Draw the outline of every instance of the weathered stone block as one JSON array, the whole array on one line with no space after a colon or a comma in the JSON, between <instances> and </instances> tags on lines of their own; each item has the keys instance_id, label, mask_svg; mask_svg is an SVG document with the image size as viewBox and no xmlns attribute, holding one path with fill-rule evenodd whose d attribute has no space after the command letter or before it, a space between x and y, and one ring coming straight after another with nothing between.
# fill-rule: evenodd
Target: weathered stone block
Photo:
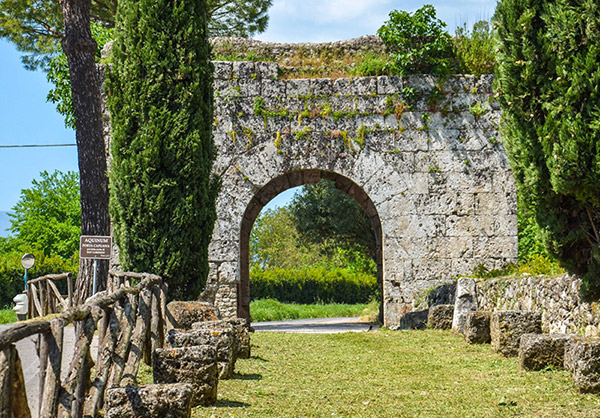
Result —
<instances>
[{"instance_id":1,"label":"weathered stone block","mask_svg":"<svg viewBox=\"0 0 600 418\"><path fill-rule=\"evenodd\" d=\"M491 338L490 335L490 324L491 312L476 311L471 312L467 312L465 327L464 331L465 341L470 344L479 344L490 343Z\"/></svg>"},{"instance_id":2,"label":"weathered stone block","mask_svg":"<svg viewBox=\"0 0 600 418\"><path fill-rule=\"evenodd\" d=\"M585 337L578 335L571 335L571 338L565 343L564 364L564 369L568 371L573 372L576 366L576 362L577 360L575 356L577 350L575 350L575 345L580 342L585 341Z\"/></svg>"},{"instance_id":3,"label":"weathered stone block","mask_svg":"<svg viewBox=\"0 0 600 418\"><path fill-rule=\"evenodd\" d=\"M193 385L188 383L177 383L175 384L158 384L139 387L133 386L111 388L107 390L105 411L107 418L132 418L141 417L164 418L186 418L191 416L191 406L193 394Z\"/></svg>"},{"instance_id":4,"label":"weathered stone block","mask_svg":"<svg viewBox=\"0 0 600 418\"><path fill-rule=\"evenodd\" d=\"M192 406L204 405L210 405L215 403L217 399L218 369L217 362L217 352L215 348L210 345L164 349L155 349L153 356L153 377L155 383L191 383L194 387L194 393L192 401Z\"/></svg>"},{"instance_id":5,"label":"weathered stone block","mask_svg":"<svg viewBox=\"0 0 600 418\"><path fill-rule=\"evenodd\" d=\"M441 330L451 329L454 310L454 305L437 305L429 308L428 319L428 327L434 329L443 329Z\"/></svg>"},{"instance_id":6,"label":"weathered stone block","mask_svg":"<svg viewBox=\"0 0 600 418\"><path fill-rule=\"evenodd\" d=\"M232 333L233 337L234 358L250 358L250 343L249 328L245 319L237 318L239 319L209 321L194 323L192 326L193 329L207 329L216 330L227 329Z\"/></svg>"},{"instance_id":7,"label":"weathered stone block","mask_svg":"<svg viewBox=\"0 0 600 418\"><path fill-rule=\"evenodd\" d=\"M398 329L425 329L428 321L429 310L427 308L426 310L411 312L407 313L401 317L399 322Z\"/></svg>"},{"instance_id":8,"label":"weathered stone block","mask_svg":"<svg viewBox=\"0 0 600 418\"><path fill-rule=\"evenodd\" d=\"M519 351L519 367L524 370L536 371L541 370L547 367L554 367L562 370L564 363L565 343L570 340L571 336L566 334L553 334L549 335L535 334L525 334L521 336Z\"/></svg>"},{"instance_id":9,"label":"weathered stone block","mask_svg":"<svg viewBox=\"0 0 600 418\"><path fill-rule=\"evenodd\" d=\"M215 347L217 352L217 362L219 370L219 379L227 379L233 374L235 366L236 358L234 350L235 338L233 329L204 329L182 330L174 329L169 331L167 335L167 340L172 348L200 346L207 345Z\"/></svg>"},{"instance_id":10,"label":"weathered stone block","mask_svg":"<svg viewBox=\"0 0 600 418\"><path fill-rule=\"evenodd\" d=\"M567 345L565 352L565 368L568 368L572 373L573 382L576 388L582 393L600 393L600 340L596 339L581 339L577 338L571 340Z\"/></svg>"},{"instance_id":11,"label":"weathered stone block","mask_svg":"<svg viewBox=\"0 0 600 418\"><path fill-rule=\"evenodd\" d=\"M216 307L208 302L196 301L172 301L167 306L167 310L166 314L167 320L167 328L190 329L193 323L201 321L213 321L219 319L219 313Z\"/></svg>"},{"instance_id":12,"label":"weathered stone block","mask_svg":"<svg viewBox=\"0 0 600 418\"><path fill-rule=\"evenodd\" d=\"M493 350L507 357L518 355L521 335L529 333L541 334L542 317L540 312L526 311L499 311L492 313L491 318L490 325L491 345Z\"/></svg>"},{"instance_id":13,"label":"weathered stone block","mask_svg":"<svg viewBox=\"0 0 600 418\"><path fill-rule=\"evenodd\" d=\"M237 337L237 358L248 359L251 355L250 330L249 324L246 319L241 318L237 318L229 321L233 326L235 333Z\"/></svg>"},{"instance_id":14,"label":"weathered stone block","mask_svg":"<svg viewBox=\"0 0 600 418\"><path fill-rule=\"evenodd\" d=\"M461 278L457 280L456 293L452 326L452 330L459 333L464 333L467 313L471 311L477 311L477 302L476 287L474 279L470 278Z\"/></svg>"}]
</instances>

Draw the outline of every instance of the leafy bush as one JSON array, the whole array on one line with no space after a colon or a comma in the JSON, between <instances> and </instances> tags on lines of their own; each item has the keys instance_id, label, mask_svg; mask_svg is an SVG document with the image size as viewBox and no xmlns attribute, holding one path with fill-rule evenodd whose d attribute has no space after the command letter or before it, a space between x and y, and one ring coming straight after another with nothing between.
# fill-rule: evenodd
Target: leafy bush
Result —
<instances>
[{"instance_id":1,"label":"leafy bush","mask_svg":"<svg viewBox=\"0 0 600 418\"><path fill-rule=\"evenodd\" d=\"M356 64L356 66L349 71L350 75L359 76L369 76L392 75L399 73L395 63L388 54L377 54L371 51L368 51L360 58Z\"/></svg>"},{"instance_id":2,"label":"leafy bush","mask_svg":"<svg viewBox=\"0 0 600 418\"><path fill-rule=\"evenodd\" d=\"M353 304L360 303L367 303L374 295L380 298L380 292L376 277L360 273L354 273L347 269L328 270L324 268L314 267L297 270L275 269L264 271L254 267L250 273L250 286L252 299L274 299L284 302L290 302L308 304L320 302Z\"/></svg>"},{"instance_id":3,"label":"leafy bush","mask_svg":"<svg viewBox=\"0 0 600 418\"><path fill-rule=\"evenodd\" d=\"M472 30L469 30L466 23L456 29L456 35L454 39L455 54L458 61L459 71L464 73L477 75L490 74L494 72L495 57L493 49L493 43L492 28L489 22L485 21L479 21L474 24Z\"/></svg>"},{"instance_id":4,"label":"leafy bush","mask_svg":"<svg viewBox=\"0 0 600 418\"><path fill-rule=\"evenodd\" d=\"M24 271L20 261L22 256L27 251L13 250L12 251L0 253L0 307L9 306L13 305L12 299L24 290L24 283L23 279ZM74 277L77 277L79 259L77 254L68 259L64 259L58 256L45 256L42 250L27 250L36 256L35 266L28 271L28 279L33 279L47 274L72 272ZM63 285L57 283L60 291L64 292Z\"/></svg>"},{"instance_id":5,"label":"leafy bush","mask_svg":"<svg viewBox=\"0 0 600 418\"><path fill-rule=\"evenodd\" d=\"M453 51L452 38L445 30L446 24L437 18L435 8L430 5L426 5L412 13L395 10L390 12L388 21L378 30L378 34L386 45L395 61L397 67L400 74L446 74L450 72L453 58Z\"/></svg>"}]
</instances>

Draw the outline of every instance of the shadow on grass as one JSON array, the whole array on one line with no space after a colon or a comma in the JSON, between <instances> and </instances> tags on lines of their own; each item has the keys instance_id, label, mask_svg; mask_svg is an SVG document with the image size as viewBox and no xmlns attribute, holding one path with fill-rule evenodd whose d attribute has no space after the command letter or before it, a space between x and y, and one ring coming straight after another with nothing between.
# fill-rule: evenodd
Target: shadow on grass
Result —
<instances>
[{"instance_id":1,"label":"shadow on grass","mask_svg":"<svg viewBox=\"0 0 600 418\"><path fill-rule=\"evenodd\" d=\"M257 360L263 362L268 362L270 361L262 357L258 356L251 356L250 359Z\"/></svg>"},{"instance_id":2,"label":"shadow on grass","mask_svg":"<svg viewBox=\"0 0 600 418\"><path fill-rule=\"evenodd\" d=\"M246 408L251 406L250 404L243 402L225 399L220 399L222 400L218 400L214 405L211 406L218 408Z\"/></svg>"},{"instance_id":3,"label":"shadow on grass","mask_svg":"<svg viewBox=\"0 0 600 418\"><path fill-rule=\"evenodd\" d=\"M262 380L262 375L254 373L246 374L235 372L230 378L230 379L237 380L245 380L247 381L252 380Z\"/></svg>"}]
</instances>

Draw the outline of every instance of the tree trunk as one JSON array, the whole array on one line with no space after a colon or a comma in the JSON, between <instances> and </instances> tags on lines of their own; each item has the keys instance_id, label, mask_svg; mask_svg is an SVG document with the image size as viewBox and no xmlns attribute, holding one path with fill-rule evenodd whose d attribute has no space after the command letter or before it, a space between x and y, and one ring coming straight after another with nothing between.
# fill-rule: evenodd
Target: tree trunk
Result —
<instances>
[{"instance_id":1,"label":"tree trunk","mask_svg":"<svg viewBox=\"0 0 600 418\"><path fill-rule=\"evenodd\" d=\"M80 184L82 215L82 235L110 235L110 223L108 209L109 196L105 145L102 131L101 84L99 74L95 62L95 56L97 45L91 34L90 25L90 12L91 0L61 0L64 23L64 37L62 41L62 47L69 65L75 121L80 175ZM92 294L93 260L82 260L76 286L76 303L80 304ZM105 287L108 268L108 261L99 260L98 291Z\"/></svg>"}]
</instances>

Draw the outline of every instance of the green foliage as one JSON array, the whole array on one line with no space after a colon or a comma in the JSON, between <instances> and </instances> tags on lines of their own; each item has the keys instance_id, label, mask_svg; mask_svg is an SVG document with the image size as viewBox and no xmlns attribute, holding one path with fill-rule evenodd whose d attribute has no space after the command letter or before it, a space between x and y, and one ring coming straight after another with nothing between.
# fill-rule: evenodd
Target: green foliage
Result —
<instances>
[{"instance_id":1,"label":"green foliage","mask_svg":"<svg viewBox=\"0 0 600 418\"><path fill-rule=\"evenodd\" d=\"M290 204L290 210L298 231L303 242L324 245L324 251L331 254L335 248L352 249L361 251L375 259L376 243L371 221L357 202L345 193L337 189L332 181L323 180L316 184L303 186L302 193L296 194Z\"/></svg>"},{"instance_id":2,"label":"green foliage","mask_svg":"<svg viewBox=\"0 0 600 418\"><path fill-rule=\"evenodd\" d=\"M350 75L359 76L369 76L392 75L397 74L399 71L394 62L388 54L378 54L371 51L367 51L357 65L349 71Z\"/></svg>"},{"instance_id":3,"label":"green foliage","mask_svg":"<svg viewBox=\"0 0 600 418\"><path fill-rule=\"evenodd\" d=\"M52 0L1 0L0 5L0 37L5 38L16 45L18 50L27 54L22 57L24 65L30 69L40 68L46 69L48 64L60 50L60 42L63 36L63 20L60 2ZM250 37L265 30L268 24L268 16L267 11L272 4L272 0L206 0L206 7L209 31L212 36L227 36ZM91 20L97 27L112 28L115 24L118 4L117 0L91 0ZM57 77L60 82L64 77L64 74Z\"/></svg>"},{"instance_id":4,"label":"green foliage","mask_svg":"<svg viewBox=\"0 0 600 418\"><path fill-rule=\"evenodd\" d=\"M78 250L81 231L81 211L79 191L79 173L71 172L63 173L56 171L51 174L45 171L40 174L41 180L33 180L31 188L22 190L20 198L9 215L12 219L10 230L13 235L6 245L25 248L34 247L38 249L46 256L53 255L67 259L73 256Z\"/></svg>"},{"instance_id":5,"label":"green foliage","mask_svg":"<svg viewBox=\"0 0 600 418\"><path fill-rule=\"evenodd\" d=\"M251 233L250 244L251 259L254 264L263 269L277 268L290 269L300 266L312 265L320 262L322 258L317 248L313 246L301 244L298 232L289 208L284 206L274 209L264 210L256 220Z\"/></svg>"},{"instance_id":6,"label":"green foliage","mask_svg":"<svg viewBox=\"0 0 600 418\"><path fill-rule=\"evenodd\" d=\"M430 5L426 5L412 13L395 10L390 12L388 21L378 30L378 34L389 49L400 74L445 74L450 73L453 55L452 38L445 30L446 24L437 18L435 8Z\"/></svg>"},{"instance_id":7,"label":"green foliage","mask_svg":"<svg viewBox=\"0 0 600 418\"><path fill-rule=\"evenodd\" d=\"M207 10L209 14L208 27L211 36L231 36L248 38L265 31L267 27L269 17L267 11L272 4L272 0L231 0L227 1L219 0L207 0Z\"/></svg>"},{"instance_id":8,"label":"green foliage","mask_svg":"<svg viewBox=\"0 0 600 418\"><path fill-rule=\"evenodd\" d=\"M599 248L600 202L600 105L598 99L600 91L600 72L597 67L600 60L600 8L596 1L555 0L551 1L529 0L525 1L503 0L498 5L494 19L497 30L497 90L503 111L505 144L513 169L520 199L526 209L534 215L547 249L555 257L571 272L582 275L587 296L600 296L600 252Z\"/></svg>"},{"instance_id":9,"label":"green foliage","mask_svg":"<svg viewBox=\"0 0 600 418\"><path fill-rule=\"evenodd\" d=\"M495 58L492 31L492 27L488 21L477 21L470 31L466 23L456 28L454 40L455 54L459 64L459 70L464 73L478 75L494 73Z\"/></svg>"},{"instance_id":10,"label":"green foliage","mask_svg":"<svg viewBox=\"0 0 600 418\"><path fill-rule=\"evenodd\" d=\"M75 124L71 91L70 74L66 55L61 51L50 59L46 68L46 75L48 82L55 86L50 91L47 96L47 101L55 104L57 112L65 117L65 126L70 128L75 129ZM98 46L95 58L96 62L100 62L102 47L113 38L113 30L95 22L91 22L92 37L96 40Z\"/></svg>"},{"instance_id":11,"label":"green foliage","mask_svg":"<svg viewBox=\"0 0 600 418\"><path fill-rule=\"evenodd\" d=\"M13 309L9 308L5 309L0 309L0 324L9 324L13 323L17 321L17 316Z\"/></svg>"},{"instance_id":12,"label":"green foliage","mask_svg":"<svg viewBox=\"0 0 600 418\"><path fill-rule=\"evenodd\" d=\"M208 270L208 247L215 219L215 200L219 183L210 173L215 152L212 134L213 113L212 102L212 71L206 22L207 3L192 0L175 2L164 0L120 1L112 66L107 82L112 125L111 208L115 239L120 249L120 260L125 270L152 272L161 275L170 284L170 295L177 299L194 299L204 287Z\"/></svg>"},{"instance_id":13,"label":"green foliage","mask_svg":"<svg viewBox=\"0 0 600 418\"><path fill-rule=\"evenodd\" d=\"M35 247L29 245L17 246L13 243L7 243L8 239L3 239L0 243L0 307L12 305L12 298L24 290L24 282L23 280L24 270L21 264L21 257L27 252L32 253L36 259L35 265L28 272L28 277L30 280L47 274L73 272L73 278L77 276L79 261L78 253L77 251L68 258L63 258L56 255L46 256L43 251Z\"/></svg>"},{"instance_id":14,"label":"green foliage","mask_svg":"<svg viewBox=\"0 0 600 418\"><path fill-rule=\"evenodd\" d=\"M553 276L557 276L565 273L556 260L551 257L539 254L531 254L527 261L523 262L509 264L503 269L489 269L483 264L478 265L473 271L470 277L484 278L511 277L526 274L537 276L542 275Z\"/></svg>"},{"instance_id":15,"label":"green foliage","mask_svg":"<svg viewBox=\"0 0 600 418\"><path fill-rule=\"evenodd\" d=\"M327 304L321 303L304 305L292 303L283 303L273 299L261 299L250 302L250 311L253 322L276 321L295 319L320 318L349 317L353 317L360 316L363 311L367 308L367 304Z\"/></svg>"},{"instance_id":16,"label":"green foliage","mask_svg":"<svg viewBox=\"0 0 600 418\"><path fill-rule=\"evenodd\" d=\"M366 303L375 295L380 298L379 286L375 277L361 273L354 273L347 269L341 269L329 270L325 268L315 267L295 270L279 269L272 269L264 271L254 267L250 273L250 282L251 296L253 300L270 298L285 302L308 304L320 302L353 304L360 303Z\"/></svg>"}]
</instances>

